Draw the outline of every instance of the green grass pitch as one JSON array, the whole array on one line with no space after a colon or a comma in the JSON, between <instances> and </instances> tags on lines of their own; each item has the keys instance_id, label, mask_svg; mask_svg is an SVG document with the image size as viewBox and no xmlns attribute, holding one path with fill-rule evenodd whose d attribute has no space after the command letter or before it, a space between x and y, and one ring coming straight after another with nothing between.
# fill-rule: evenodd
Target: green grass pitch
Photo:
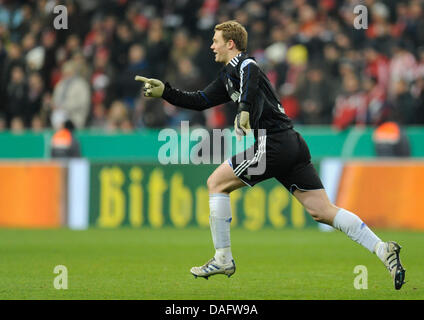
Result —
<instances>
[{"instance_id":1,"label":"green grass pitch","mask_svg":"<svg viewBox=\"0 0 424 320\"><path fill-rule=\"evenodd\" d=\"M0 299L114 299L167 300L171 299L206 300L238 299L245 300L328 299L424 299L424 274L421 269L424 264L424 233L399 231L375 231L384 240L395 240L402 245L401 257L406 270L406 283L400 291L394 290L391 278L381 262L373 255L338 231L325 233L312 229L297 230L289 229L280 230L268 229L253 232L238 228L232 229L232 248L238 271L230 278L220 275L207 279L195 278L189 273L190 267L205 263L214 253L209 230L193 228L181 229L168 228L158 229L143 228L139 229L122 228L113 230L91 229L85 231L57 230L22 230L0 229ZM56 265L65 265L68 272L68 290L55 290L53 283L57 275L53 271ZM368 272L368 289L354 289L355 265L364 265Z\"/></svg>"}]
</instances>

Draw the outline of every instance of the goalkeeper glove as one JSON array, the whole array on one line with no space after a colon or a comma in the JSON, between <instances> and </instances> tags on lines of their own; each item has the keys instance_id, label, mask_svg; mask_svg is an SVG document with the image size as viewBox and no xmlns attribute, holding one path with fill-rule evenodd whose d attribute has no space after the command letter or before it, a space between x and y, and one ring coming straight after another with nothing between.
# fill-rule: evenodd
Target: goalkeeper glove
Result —
<instances>
[{"instance_id":1,"label":"goalkeeper glove","mask_svg":"<svg viewBox=\"0 0 424 320\"><path fill-rule=\"evenodd\" d=\"M143 92L144 96L158 98L162 96L164 90L164 86L163 82L157 79L150 79L140 76L137 75L135 78L136 81L140 81L145 83L143 88Z\"/></svg>"},{"instance_id":2,"label":"goalkeeper glove","mask_svg":"<svg viewBox=\"0 0 424 320\"><path fill-rule=\"evenodd\" d=\"M251 129L250 125L249 118L248 106L242 103L241 103L238 110L239 111L235 118L234 125L236 136L238 141L242 140L241 139L241 136L245 136L249 133Z\"/></svg>"}]
</instances>

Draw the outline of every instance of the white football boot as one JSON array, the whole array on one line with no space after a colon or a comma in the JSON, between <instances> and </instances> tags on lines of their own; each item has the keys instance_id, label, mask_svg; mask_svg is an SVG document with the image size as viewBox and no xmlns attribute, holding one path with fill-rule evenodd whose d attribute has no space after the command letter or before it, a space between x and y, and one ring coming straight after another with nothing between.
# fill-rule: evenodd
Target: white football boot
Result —
<instances>
[{"instance_id":1,"label":"white football boot","mask_svg":"<svg viewBox=\"0 0 424 320\"><path fill-rule=\"evenodd\" d=\"M390 273L393 279L395 288L397 290L399 290L405 282L405 274L406 270L402 266L399 255L401 246L394 241L384 242L383 257L382 261Z\"/></svg>"},{"instance_id":2,"label":"white football boot","mask_svg":"<svg viewBox=\"0 0 424 320\"><path fill-rule=\"evenodd\" d=\"M218 274L223 274L228 276L229 277L235 273L236 268L234 260L231 260L231 262L227 264L224 265L218 264L214 257L205 264L203 266L191 268L190 272L196 277L194 278L201 277L202 277L206 279L210 276Z\"/></svg>"}]
</instances>

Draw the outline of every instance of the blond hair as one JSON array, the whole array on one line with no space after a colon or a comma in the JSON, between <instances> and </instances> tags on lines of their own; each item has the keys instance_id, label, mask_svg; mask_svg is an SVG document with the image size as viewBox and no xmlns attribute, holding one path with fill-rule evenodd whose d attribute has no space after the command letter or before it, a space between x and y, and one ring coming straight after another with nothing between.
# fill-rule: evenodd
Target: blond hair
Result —
<instances>
[{"instance_id":1,"label":"blond hair","mask_svg":"<svg viewBox=\"0 0 424 320\"><path fill-rule=\"evenodd\" d=\"M229 40L233 40L237 49L241 51L247 51L247 44L248 34L245 28L241 24L234 20L230 20L222 23L215 26L214 31L222 31L222 34L224 41L228 42Z\"/></svg>"}]
</instances>

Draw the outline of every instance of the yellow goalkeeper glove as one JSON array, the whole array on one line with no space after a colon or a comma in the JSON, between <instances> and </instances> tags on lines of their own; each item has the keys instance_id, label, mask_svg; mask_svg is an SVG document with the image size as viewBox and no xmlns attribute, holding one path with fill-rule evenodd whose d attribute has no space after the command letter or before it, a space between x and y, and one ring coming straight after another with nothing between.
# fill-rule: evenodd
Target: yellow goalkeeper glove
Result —
<instances>
[{"instance_id":1,"label":"yellow goalkeeper glove","mask_svg":"<svg viewBox=\"0 0 424 320\"><path fill-rule=\"evenodd\" d=\"M241 111L241 112L237 114L236 119L235 117L234 125L236 136L238 141L241 141L241 137L247 135L250 131L251 129L249 119L249 112L245 111Z\"/></svg>"},{"instance_id":2,"label":"yellow goalkeeper glove","mask_svg":"<svg viewBox=\"0 0 424 320\"><path fill-rule=\"evenodd\" d=\"M162 96L164 90L164 86L163 82L157 79L153 79L153 78L150 79L140 76L137 75L135 78L136 81L140 81L145 83L143 89L142 89L144 96L149 97L158 98Z\"/></svg>"}]
</instances>

